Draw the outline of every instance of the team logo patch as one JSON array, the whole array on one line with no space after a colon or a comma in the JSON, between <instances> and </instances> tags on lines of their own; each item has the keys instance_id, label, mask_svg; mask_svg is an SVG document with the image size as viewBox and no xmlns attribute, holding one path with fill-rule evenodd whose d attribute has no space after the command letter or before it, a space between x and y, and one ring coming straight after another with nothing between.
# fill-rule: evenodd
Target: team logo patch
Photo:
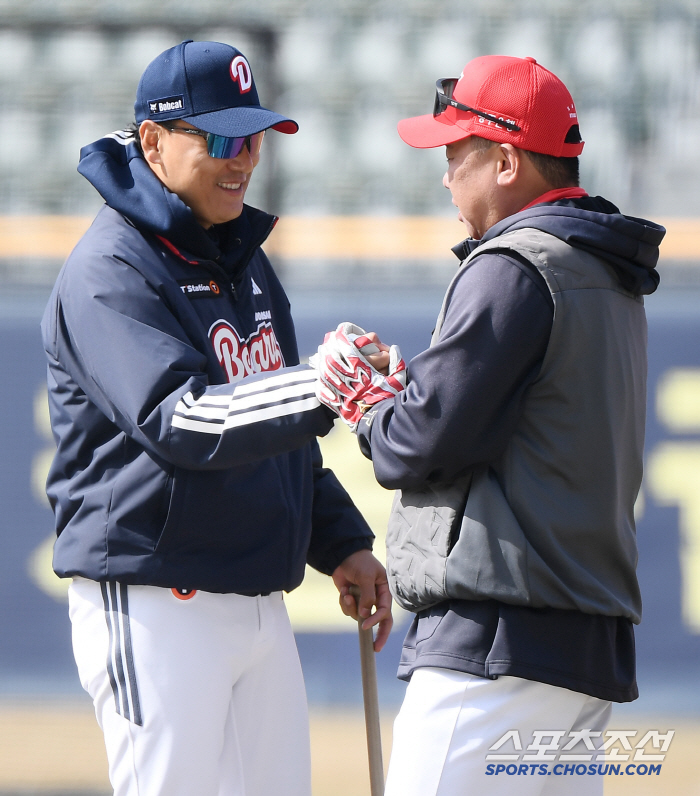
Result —
<instances>
[{"instance_id":1,"label":"team logo patch","mask_svg":"<svg viewBox=\"0 0 700 796\"><path fill-rule=\"evenodd\" d=\"M223 294L220 287L214 280L202 280L198 281L180 280L178 282L183 293L190 298L206 298L219 297Z\"/></svg>"},{"instance_id":2,"label":"team logo patch","mask_svg":"<svg viewBox=\"0 0 700 796\"><path fill-rule=\"evenodd\" d=\"M149 100L149 113L152 115L156 115L184 109L184 97L180 95L154 100Z\"/></svg>"},{"instance_id":3,"label":"team logo patch","mask_svg":"<svg viewBox=\"0 0 700 796\"><path fill-rule=\"evenodd\" d=\"M238 83L240 94L247 93L252 87L252 74L251 69L245 57L238 55L232 61L230 67L231 76L233 81Z\"/></svg>"},{"instance_id":4,"label":"team logo patch","mask_svg":"<svg viewBox=\"0 0 700 796\"><path fill-rule=\"evenodd\" d=\"M234 328L226 320L219 320L212 325L208 333L218 360L225 372L229 383L235 382L247 376L264 371L272 371L284 367L284 358L270 322L260 322L257 330L246 339L242 339Z\"/></svg>"}]
</instances>

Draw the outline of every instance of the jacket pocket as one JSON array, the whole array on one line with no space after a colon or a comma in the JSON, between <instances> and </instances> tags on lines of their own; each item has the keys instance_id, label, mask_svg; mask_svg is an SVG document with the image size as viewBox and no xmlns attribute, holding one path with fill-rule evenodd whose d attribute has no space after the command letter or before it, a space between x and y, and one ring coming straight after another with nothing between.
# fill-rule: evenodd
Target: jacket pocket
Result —
<instances>
[{"instance_id":1,"label":"jacket pocket","mask_svg":"<svg viewBox=\"0 0 700 796\"><path fill-rule=\"evenodd\" d=\"M218 470L175 470L170 503L164 525L155 546L156 553L173 555L178 558L201 555L210 556L223 556L244 561L260 555L262 547L269 545L270 555L276 558L284 555L280 546L288 553L287 534L300 523L290 507L289 490L281 481L276 461L272 457L258 464ZM261 529L275 529L275 533L261 533Z\"/></svg>"},{"instance_id":2,"label":"jacket pocket","mask_svg":"<svg viewBox=\"0 0 700 796\"><path fill-rule=\"evenodd\" d=\"M176 469L173 475L169 477L166 492L169 496L166 518L160 534L154 544L154 551L163 552L170 548L177 538L182 516L184 497L187 489L188 471Z\"/></svg>"},{"instance_id":3,"label":"jacket pocket","mask_svg":"<svg viewBox=\"0 0 700 796\"><path fill-rule=\"evenodd\" d=\"M418 616L418 620L416 631L416 644L423 642L432 637L445 615L443 608L438 607L434 607L420 612Z\"/></svg>"}]
</instances>

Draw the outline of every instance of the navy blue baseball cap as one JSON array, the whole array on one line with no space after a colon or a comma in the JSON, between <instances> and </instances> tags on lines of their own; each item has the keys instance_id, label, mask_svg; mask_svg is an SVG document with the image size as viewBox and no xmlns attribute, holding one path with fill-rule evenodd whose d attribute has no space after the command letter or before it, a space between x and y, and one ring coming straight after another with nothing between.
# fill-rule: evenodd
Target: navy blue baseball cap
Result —
<instances>
[{"instance_id":1,"label":"navy blue baseball cap","mask_svg":"<svg viewBox=\"0 0 700 796\"><path fill-rule=\"evenodd\" d=\"M148 65L139 82L135 105L135 118L138 123L148 119L156 122L181 119L206 132L229 137L245 137L269 128L290 134L298 132L298 124L293 120L261 107L250 66L244 55L234 47L221 43L186 40L160 54Z\"/></svg>"}]
</instances>

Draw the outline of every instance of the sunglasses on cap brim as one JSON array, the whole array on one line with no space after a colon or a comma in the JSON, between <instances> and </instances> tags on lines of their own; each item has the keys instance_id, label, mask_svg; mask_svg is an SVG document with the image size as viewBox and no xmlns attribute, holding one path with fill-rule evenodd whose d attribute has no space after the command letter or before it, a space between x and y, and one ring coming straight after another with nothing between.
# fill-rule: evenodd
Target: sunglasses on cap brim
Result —
<instances>
[{"instance_id":1,"label":"sunglasses on cap brim","mask_svg":"<svg viewBox=\"0 0 700 796\"><path fill-rule=\"evenodd\" d=\"M520 131L521 127L510 121L504 120L493 115L471 107L457 101L453 99L453 92L459 78L444 78L436 81L436 93L433 111L433 116L436 117L445 111L447 107L453 107L459 110L472 113L488 121L496 124L514 132Z\"/></svg>"},{"instance_id":2,"label":"sunglasses on cap brim","mask_svg":"<svg viewBox=\"0 0 700 796\"><path fill-rule=\"evenodd\" d=\"M221 159L231 159L237 157L245 145L252 156L257 156L260 151L265 132L264 130L249 136L239 137L229 137L206 132L195 128L187 128L160 123L163 127L171 132L179 132L204 138L207 145L207 152L211 157Z\"/></svg>"}]
</instances>

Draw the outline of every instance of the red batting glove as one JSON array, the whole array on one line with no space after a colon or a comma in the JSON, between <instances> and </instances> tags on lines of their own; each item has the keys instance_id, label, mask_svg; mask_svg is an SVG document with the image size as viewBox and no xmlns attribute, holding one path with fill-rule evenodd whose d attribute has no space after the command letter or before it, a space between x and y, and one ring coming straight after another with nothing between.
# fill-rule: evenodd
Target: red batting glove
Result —
<instances>
[{"instance_id":1,"label":"red batting glove","mask_svg":"<svg viewBox=\"0 0 700 796\"><path fill-rule=\"evenodd\" d=\"M316 355L310 359L310 364L317 369L319 376L317 391L318 400L336 412L347 425L354 431L363 415L370 407L381 401L399 394L406 386L406 367L397 346L392 346L389 351L390 357L389 374L385 375L376 370L365 357L379 352L377 346L366 337L364 330L350 323L341 323L335 331L327 334Z\"/></svg>"}]
</instances>

